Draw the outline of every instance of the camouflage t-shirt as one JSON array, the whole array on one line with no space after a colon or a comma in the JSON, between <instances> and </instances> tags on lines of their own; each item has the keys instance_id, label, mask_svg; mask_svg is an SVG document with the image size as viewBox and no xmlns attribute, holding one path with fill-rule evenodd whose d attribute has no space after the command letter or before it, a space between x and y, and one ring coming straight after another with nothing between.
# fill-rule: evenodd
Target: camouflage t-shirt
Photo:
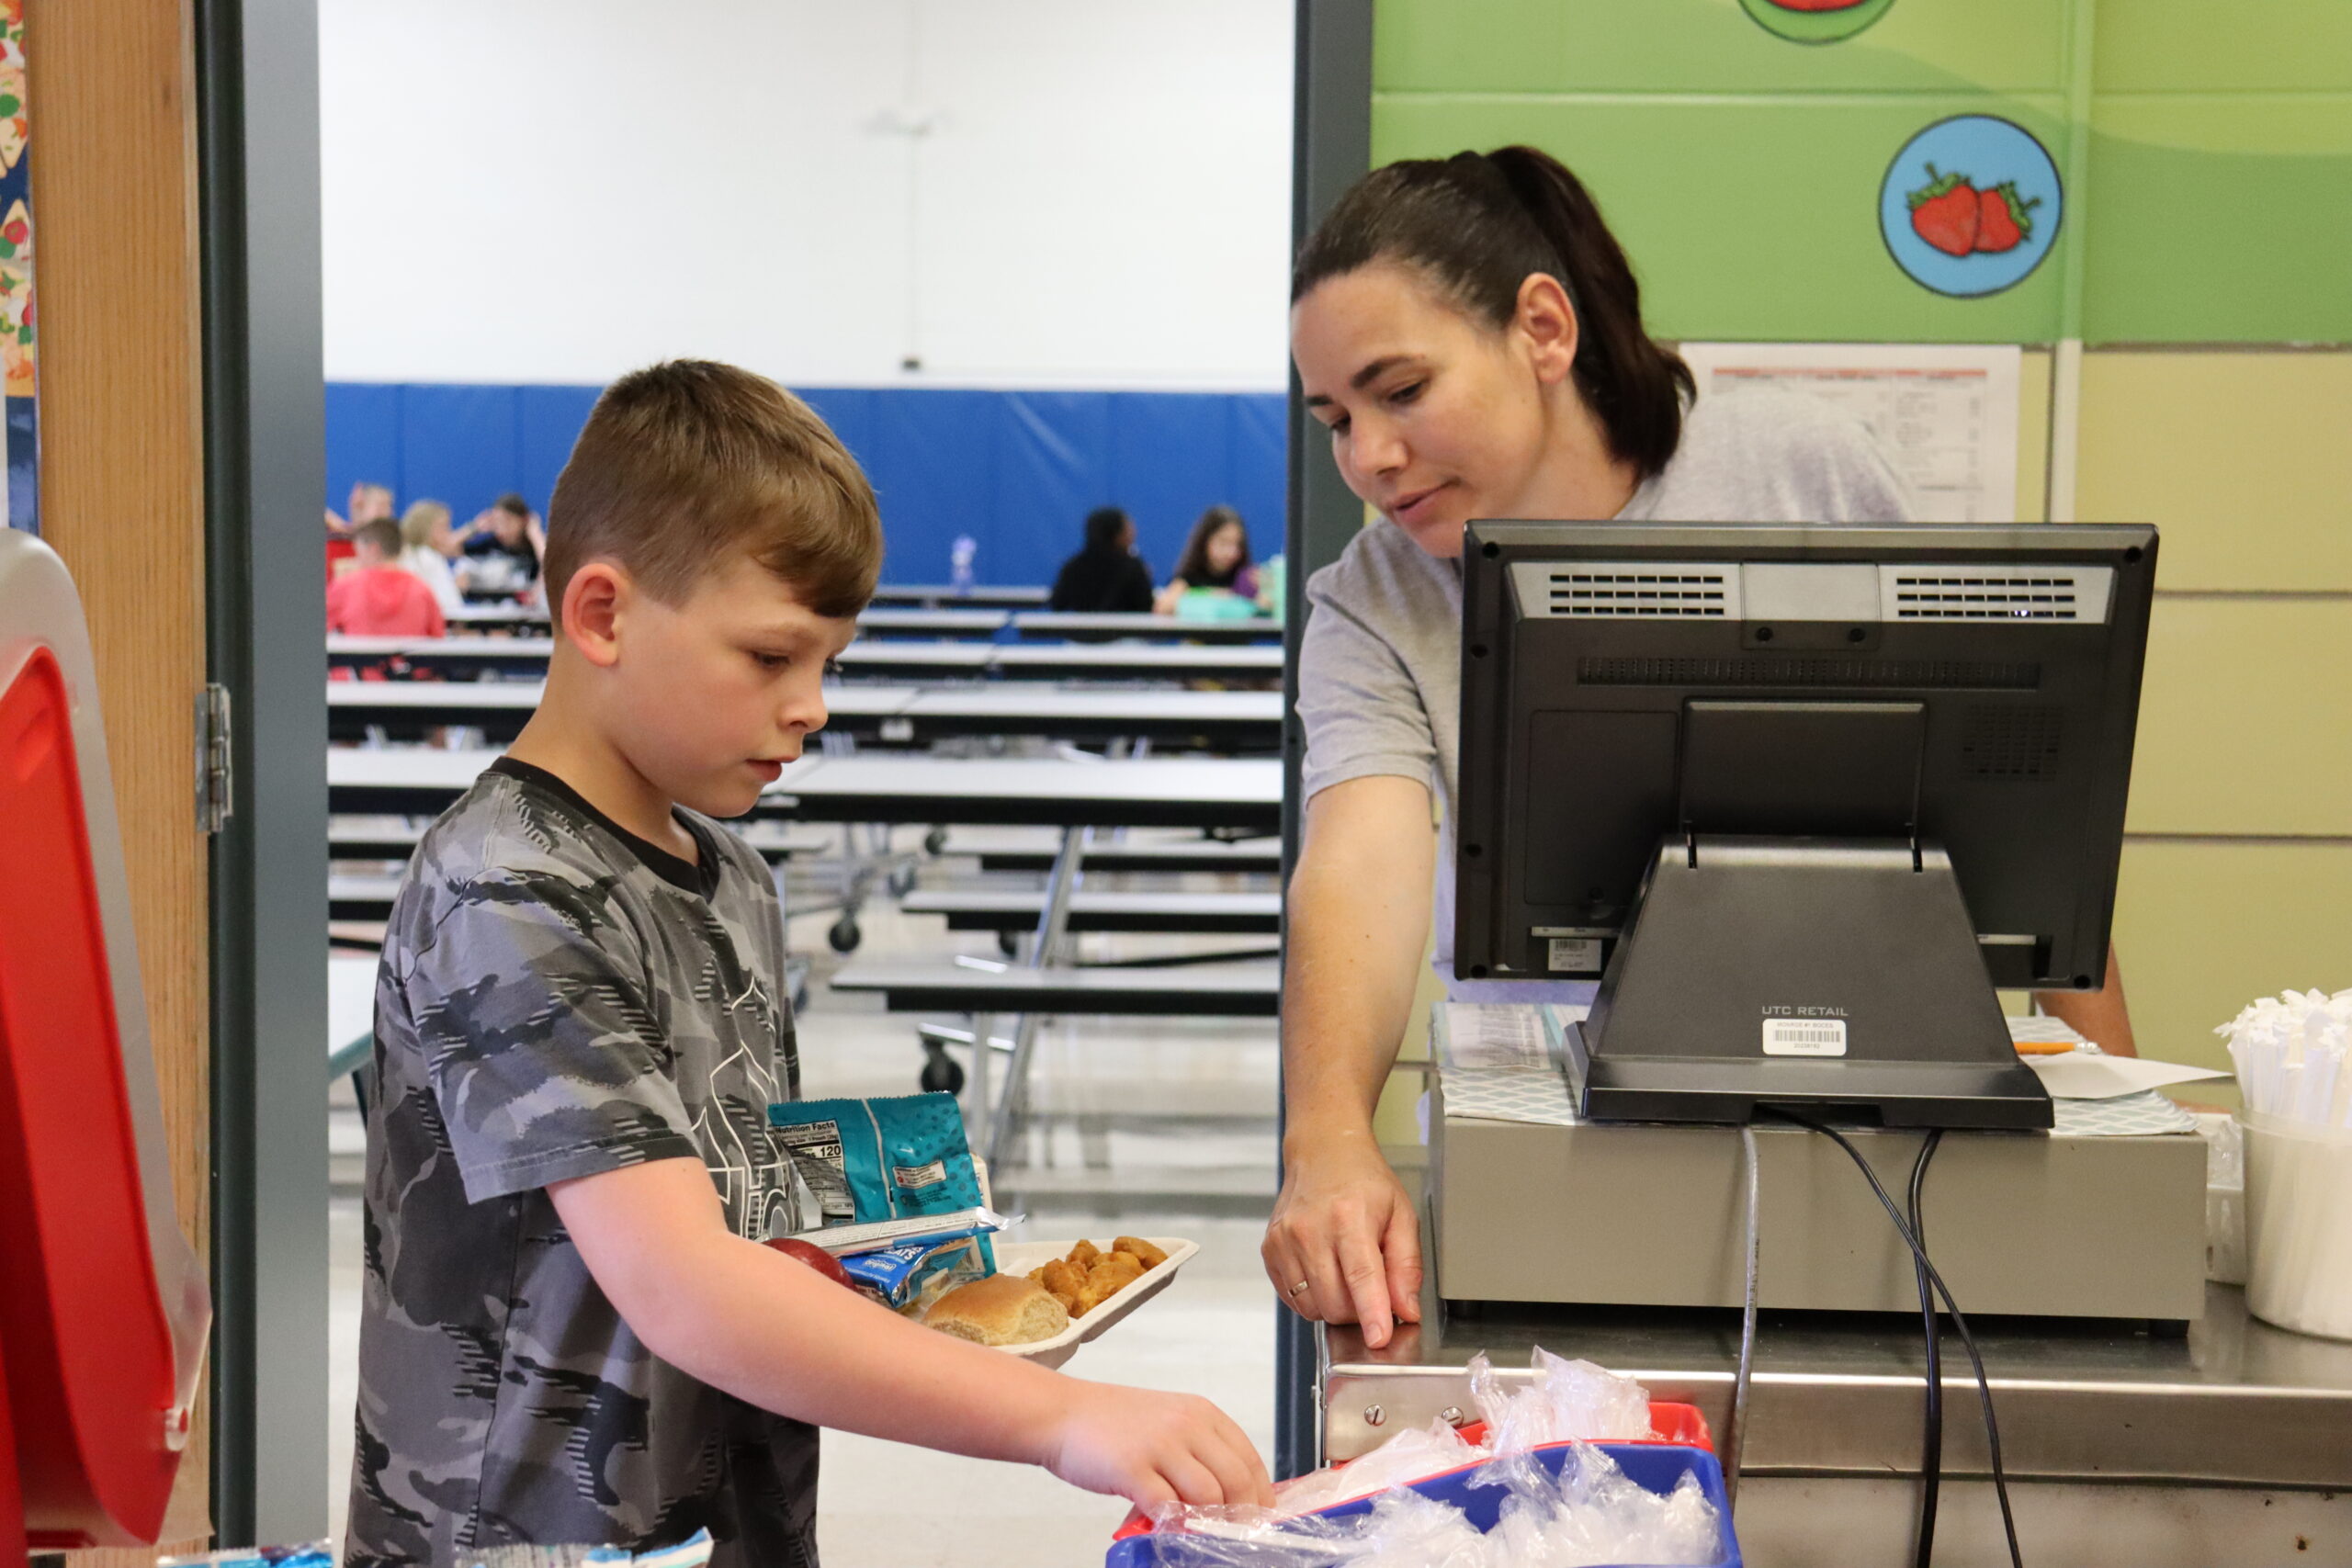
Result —
<instances>
[{"instance_id":1,"label":"camouflage t-shirt","mask_svg":"<svg viewBox=\"0 0 2352 1568\"><path fill-rule=\"evenodd\" d=\"M797 1064L786 985L783 919L767 867L756 852L711 821L679 811L700 852L692 863L624 831L550 773L502 760L425 833L390 910L376 997L376 1090L368 1118L359 1392L346 1562L453 1564L465 1551L511 1542L669 1546L707 1527L720 1544L714 1563L769 1568L815 1562L816 1431L728 1396L650 1354L593 1280L546 1192L548 1184L657 1159L695 1156L707 1164L736 1234L763 1240L790 1201L787 1158L768 1130L765 1107L797 1092Z\"/></svg>"}]
</instances>

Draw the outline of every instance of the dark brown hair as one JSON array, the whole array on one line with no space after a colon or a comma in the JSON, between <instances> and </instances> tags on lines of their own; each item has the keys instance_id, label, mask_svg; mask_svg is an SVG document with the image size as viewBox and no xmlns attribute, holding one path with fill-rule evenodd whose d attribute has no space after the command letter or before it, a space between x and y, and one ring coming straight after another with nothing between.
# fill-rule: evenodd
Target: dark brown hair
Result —
<instances>
[{"instance_id":1,"label":"dark brown hair","mask_svg":"<svg viewBox=\"0 0 2352 1568\"><path fill-rule=\"evenodd\" d=\"M1253 564L1246 525L1238 512L1229 506L1219 504L1207 507L1193 525L1178 558L1170 580L1181 579L1192 587L1227 586ZM1207 563L1206 548L1209 538L1227 525L1242 529L1242 547L1236 564L1221 583L1213 581L1219 575L1212 571Z\"/></svg>"},{"instance_id":2,"label":"dark brown hair","mask_svg":"<svg viewBox=\"0 0 2352 1568\"><path fill-rule=\"evenodd\" d=\"M856 615L871 598L881 565L883 542L875 493L856 462L815 412L789 391L751 372L716 362L676 360L630 373L611 385L596 403L555 487L549 508L546 570L548 604L558 613L571 575L592 558L613 558L659 598L675 604L734 551L747 551L818 615L839 618Z\"/></svg>"},{"instance_id":3,"label":"dark brown hair","mask_svg":"<svg viewBox=\"0 0 2352 1568\"><path fill-rule=\"evenodd\" d=\"M1373 171L1347 192L1301 248L1295 265L1291 298L1295 303L1320 282L1385 260L1419 271L1460 308L1498 330L1515 316L1520 288L1528 276L1540 272L1559 280L1577 317L1578 344L1571 373L1577 389L1603 426L1611 453L1649 477L1663 469L1679 444L1684 402L1696 395L1694 378L1679 356L1649 337L1642 322L1638 286L1628 261L1582 183L1556 159L1534 147L1509 146L1486 154L1465 152L1443 160L1407 160Z\"/></svg>"},{"instance_id":4,"label":"dark brown hair","mask_svg":"<svg viewBox=\"0 0 2352 1568\"><path fill-rule=\"evenodd\" d=\"M388 563L399 558L402 548L402 539L400 525L387 519L375 519L352 531L354 545L365 544L372 546Z\"/></svg>"}]
</instances>

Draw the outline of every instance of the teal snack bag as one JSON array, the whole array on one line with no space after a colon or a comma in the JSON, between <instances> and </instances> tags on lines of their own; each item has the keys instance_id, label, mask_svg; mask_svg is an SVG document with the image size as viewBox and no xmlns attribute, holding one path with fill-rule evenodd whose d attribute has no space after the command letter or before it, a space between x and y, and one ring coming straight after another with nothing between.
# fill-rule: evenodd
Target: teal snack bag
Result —
<instances>
[{"instance_id":1,"label":"teal snack bag","mask_svg":"<svg viewBox=\"0 0 2352 1568\"><path fill-rule=\"evenodd\" d=\"M899 1098L811 1100L771 1105L769 1120L793 1159L796 1193L806 1190L798 1229L952 1213L981 1205L981 1196L957 1104L950 1094L932 1093Z\"/></svg>"}]
</instances>

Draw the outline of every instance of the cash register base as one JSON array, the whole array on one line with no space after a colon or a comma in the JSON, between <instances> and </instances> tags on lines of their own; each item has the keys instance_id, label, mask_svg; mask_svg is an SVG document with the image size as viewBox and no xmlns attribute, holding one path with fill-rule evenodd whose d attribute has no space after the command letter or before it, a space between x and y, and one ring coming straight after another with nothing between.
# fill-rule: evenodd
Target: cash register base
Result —
<instances>
[{"instance_id":1,"label":"cash register base","mask_svg":"<svg viewBox=\"0 0 2352 1568\"><path fill-rule=\"evenodd\" d=\"M1736 1128L1614 1123L1544 1125L1450 1117L1434 1077L1430 1107L1430 1199L1437 1292L1451 1301L1736 1308L1745 1289L1745 1170ZM2196 1136L2072 1136L2036 1133L1948 1133L1930 1168L1923 1214L1926 1247L1964 1313L2182 1321L2200 1315L2205 1296L2205 1143ZM1848 1156L1827 1139L1794 1127L1759 1125L1760 1219L1759 1303L1766 1308L1917 1313L1917 1292L1911 1255ZM1924 1134L1870 1131L1854 1139L1899 1204Z\"/></svg>"}]
</instances>

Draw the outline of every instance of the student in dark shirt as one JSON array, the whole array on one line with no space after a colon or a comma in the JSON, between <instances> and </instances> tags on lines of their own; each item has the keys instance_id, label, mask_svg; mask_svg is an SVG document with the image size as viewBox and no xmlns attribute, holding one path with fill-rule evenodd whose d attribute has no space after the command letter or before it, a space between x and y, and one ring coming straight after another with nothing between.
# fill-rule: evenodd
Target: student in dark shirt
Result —
<instances>
[{"instance_id":1,"label":"student in dark shirt","mask_svg":"<svg viewBox=\"0 0 2352 1568\"><path fill-rule=\"evenodd\" d=\"M764 861L730 830L825 722L823 673L871 595L884 549L873 491L838 439L782 388L729 366L675 361L622 378L603 393L556 487L548 577L555 633L543 700L514 745L424 835L391 908L377 987L356 1443L345 1568L458 1568L496 1545L671 1547L707 1528L714 1568L816 1568L817 1426L1044 1467L1074 1484L1138 1502L1272 1503L1264 1470L1239 1428L1204 1400L1090 1382L915 1325L763 1245L789 1207L791 1152L770 1131L766 1110L800 1088L782 908ZM431 610L423 583L389 571ZM910 1455L909 1495L927 1484Z\"/></svg>"},{"instance_id":2,"label":"student in dark shirt","mask_svg":"<svg viewBox=\"0 0 2352 1568\"><path fill-rule=\"evenodd\" d=\"M1153 589L1150 570L1135 552L1136 530L1133 520L1122 508L1102 506L1085 518L1085 546L1062 565L1049 596L1048 608L1057 611L1089 612L1149 612L1153 607Z\"/></svg>"},{"instance_id":3,"label":"student in dark shirt","mask_svg":"<svg viewBox=\"0 0 2352 1568\"><path fill-rule=\"evenodd\" d=\"M519 495L508 492L457 533L468 564L459 568L460 585L469 592L523 592L540 576L543 536L527 502Z\"/></svg>"}]
</instances>

